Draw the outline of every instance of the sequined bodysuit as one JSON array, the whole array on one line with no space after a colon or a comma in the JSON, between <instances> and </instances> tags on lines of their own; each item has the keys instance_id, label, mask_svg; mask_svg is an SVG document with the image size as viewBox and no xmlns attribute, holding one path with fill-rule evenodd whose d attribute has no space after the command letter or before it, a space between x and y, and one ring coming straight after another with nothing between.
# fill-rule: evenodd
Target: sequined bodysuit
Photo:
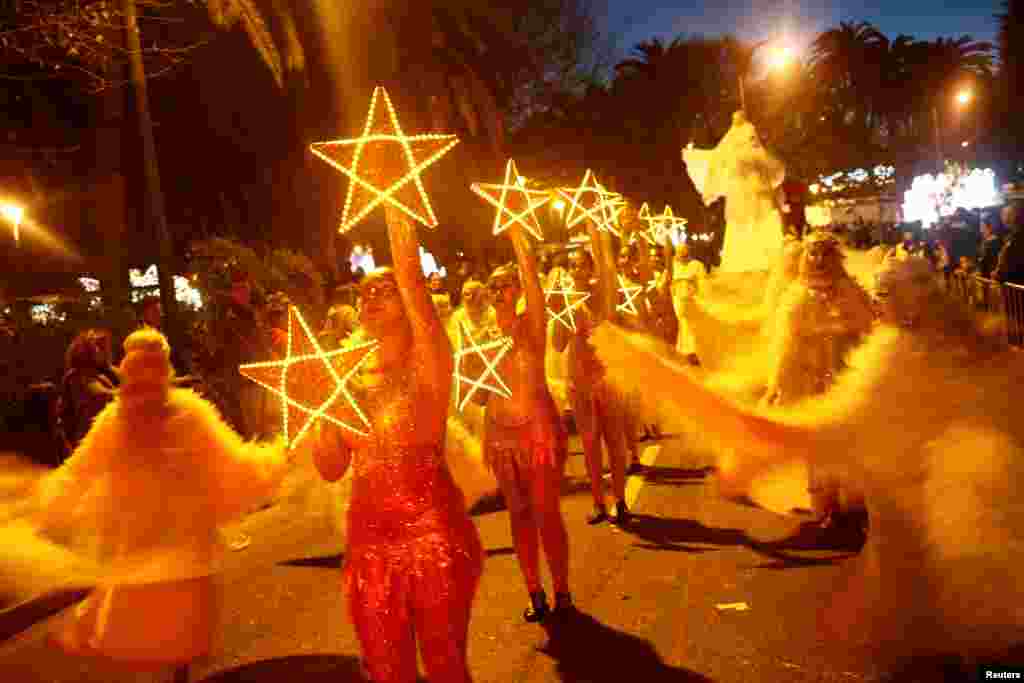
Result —
<instances>
[{"instance_id":1,"label":"sequined bodysuit","mask_svg":"<svg viewBox=\"0 0 1024 683\"><path fill-rule=\"evenodd\" d=\"M567 434L546 383L543 347L539 348L529 329L529 319L523 315L515 321L512 331L513 346L500 363L498 370L511 392L511 399L496 394L488 400L485 423L485 456L499 483L510 513L510 524L520 566L530 594L542 590L539 568L538 537L542 543L556 593L569 593L568 540L560 505L562 479L567 452Z\"/></svg>"},{"instance_id":2,"label":"sequined bodysuit","mask_svg":"<svg viewBox=\"0 0 1024 683\"><path fill-rule=\"evenodd\" d=\"M468 517L462 494L450 474L444 455L444 410L427 409L433 392L419 384L416 361L387 375L366 365L354 386L356 397L372 423L372 435L352 443L354 473L349 524L345 579L351 613L363 648L366 665L374 681L411 683L417 676L416 639L432 683L470 681L465 659L467 632L472 601L482 568L482 550L476 528Z\"/></svg>"},{"instance_id":3,"label":"sequined bodysuit","mask_svg":"<svg viewBox=\"0 0 1024 683\"><path fill-rule=\"evenodd\" d=\"M547 387L542 349L535 349L525 325L525 318L518 318L512 332L513 346L498 365L498 372L510 390L511 398L496 395L489 397L486 420L486 450L489 466L495 467L494 458L497 452L515 451L522 466L543 463L553 464L560 459L564 459L566 434L559 418L557 408Z\"/></svg>"}]
</instances>

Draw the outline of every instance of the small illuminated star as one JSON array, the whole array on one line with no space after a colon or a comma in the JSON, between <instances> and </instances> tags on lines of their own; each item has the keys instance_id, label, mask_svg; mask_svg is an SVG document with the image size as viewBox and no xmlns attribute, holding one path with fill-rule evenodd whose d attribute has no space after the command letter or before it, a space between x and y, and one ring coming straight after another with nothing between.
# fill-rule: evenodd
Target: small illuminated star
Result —
<instances>
[{"instance_id":1,"label":"small illuminated star","mask_svg":"<svg viewBox=\"0 0 1024 683\"><path fill-rule=\"evenodd\" d=\"M644 202L639 210L637 214L637 220L640 221L646 222L650 224L652 217L650 210L649 204L646 202Z\"/></svg>"},{"instance_id":2,"label":"small illuminated star","mask_svg":"<svg viewBox=\"0 0 1024 683\"><path fill-rule=\"evenodd\" d=\"M380 204L386 203L400 210L411 218L429 227L435 227L438 223L420 177L425 170L452 149L459 141L455 135L424 134L408 136L402 131L387 91L381 87L376 87L372 97L368 116L361 138L312 143L310 148L313 153L350 178L340 228L341 233L348 231ZM388 114L386 118L378 113L378 103L382 99Z\"/></svg>"},{"instance_id":3,"label":"small illuminated star","mask_svg":"<svg viewBox=\"0 0 1024 683\"><path fill-rule=\"evenodd\" d=\"M629 285L622 274L618 274L618 280L620 287L618 292L623 295L624 299L623 303L617 305L616 310L619 312L628 313L634 315L639 315L639 311L636 306L636 300L638 296L644 292L644 286L639 286Z\"/></svg>"},{"instance_id":4,"label":"small illuminated star","mask_svg":"<svg viewBox=\"0 0 1024 683\"><path fill-rule=\"evenodd\" d=\"M543 237L535 211L551 199L551 193L527 189L524 179L519 176L514 161L509 159L503 184L492 184L474 183L470 188L476 193L498 209L493 226L493 234L498 235L517 223L537 239L543 241ZM515 208L509 208L508 203L511 199ZM502 218L507 215L507 220L502 224Z\"/></svg>"},{"instance_id":5,"label":"small illuminated star","mask_svg":"<svg viewBox=\"0 0 1024 683\"><path fill-rule=\"evenodd\" d=\"M371 425L347 387L351 379L378 344L373 341L325 353L298 310L290 306L285 356L282 360L246 364L238 367L241 374L279 397L282 403L283 434L289 446L294 447L318 419L323 419L336 426L365 437Z\"/></svg>"},{"instance_id":6,"label":"small illuminated star","mask_svg":"<svg viewBox=\"0 0 1024 683\"><path fill-rule=\"evenodd\" d=\"M574 290L568 277L563 272L559 287L545 290L545 303L553 296L560 296L563 300L563 311L557 312L547 307L549 318L564 325L573 333L577 333L574 311L579 308L590 298L591 294ZM576 297L576 301L570 301L570 297Z\"/></svg>"},{"instance_id":7,"label":"small illuminated star","mask_svg":"<svg viewBox=\"0 0 1024 683\"><path fill-rule=\"evenodd\" d=\"M465 321L460 321L458 350L454 353L454 372L456 395L456 402L461 412L476 392L481 389L507 398L513 397L511 391L497 372L497 368L502 359L513 346L511 337L502 337L490 342L478 343L469 329ZM482 361L484 369L477 379L464 375L462 367L465 357L476 354L478 361ZM460 399L462 384L467 384L471 389ZM488 378L493 378L493 382L488 383Z\"/></svg>"}]
</instances>

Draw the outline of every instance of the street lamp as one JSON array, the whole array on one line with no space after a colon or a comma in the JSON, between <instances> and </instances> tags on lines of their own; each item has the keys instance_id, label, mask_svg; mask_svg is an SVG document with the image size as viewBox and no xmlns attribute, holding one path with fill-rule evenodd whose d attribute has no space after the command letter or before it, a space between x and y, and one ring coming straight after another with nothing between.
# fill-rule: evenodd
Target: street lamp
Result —
<instances>
[{"instance_id":1,"label":"street lamp","mask_svg":"<svg viewBox=\"0 0 1024 683\"><path fill-rule=\"evenodd\" d=\"M0 204L0 215L12 224L14 237L16 244L20 241L20 225L24 217L24 209L20 206L10 203Z\"/></svg>"},{"instance_id":2,"label":"street lamp","mask_svg":"<svg viewBox=\"0 0 1024 683\"><path fill-rule=\"evenodd\" d=\"M938 173L941 174L944 170L944 160L942 148L940 120L937 103L932 106L933 121L935 140L935 148L938 165ZM955 99L957 106L961 108L965 107L971 102L973 95L969 89L963 89L956 94ZM968 145L964 144L961 146L965 147Z\"/></svg>"},{"instance_id":3,"label":"street lamp","mask_svg":"<svg viewBox=\"0 0 1024 683\"><path fill-rule=\"evenodd\" d=\"M768 63L769 69L773 71L781 70L790 64L794 57L794 52L792 48L788 46L777 46L772 48L772 53L769 58ZM738 75L739 92L741 101L741 109L746 111L745 83L745 79L753 62L755 53L762 47L768 44L770 41L762 41L750 47L749 60L745 65L741 64Z\"/></svg>"}]
</instances>

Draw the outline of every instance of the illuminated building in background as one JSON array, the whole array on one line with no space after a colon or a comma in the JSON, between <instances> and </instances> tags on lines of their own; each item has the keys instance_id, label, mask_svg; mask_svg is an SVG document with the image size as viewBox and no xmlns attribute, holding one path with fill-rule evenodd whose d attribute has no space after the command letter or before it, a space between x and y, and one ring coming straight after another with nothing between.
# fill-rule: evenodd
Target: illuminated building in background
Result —
<instances>
[{"instance_id":1,"label":"illuminated building in background","mask_svg":"<svg viewBox=\"0 0 1024 683\"><path fill-rule=\"evenodd\" d=\"M910 189L905 193L903 207L904 220L908 222L920 221L923 227L928 228L944 217L953 215L958 209L974 210L996 205L1002 203L1002 197L998 189L994 172L990 169L975 169L968 171L956 165L949 165L945 173L938 175L927 174L916 177L913 181Z\"/></svg>"},{"instance_id":2,"label":"illuminated building in background","mask_svg":"<svg viewBox=\"0 0 1024 683\"><path fill-rule=\"evenodd\" d=\"M132 303L138 303L151 296L159 296L159 281L157 265L153 264L144 271L137 269L129 269L129 277L131 288L131 299ZM201 291L192 285L191 281L184 276L174 275L173 280L176 301L191 310L200 310L203 306L203 299Z\"/></svg>"}]
</instances>

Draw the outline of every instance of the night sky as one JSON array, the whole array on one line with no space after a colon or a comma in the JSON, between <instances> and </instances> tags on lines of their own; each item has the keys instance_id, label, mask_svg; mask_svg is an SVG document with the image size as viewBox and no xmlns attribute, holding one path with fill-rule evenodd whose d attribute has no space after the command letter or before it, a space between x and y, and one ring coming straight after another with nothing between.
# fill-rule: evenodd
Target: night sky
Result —
<instances>
[{"instance_id":1,"label":"night sky","mask_svg":"<svg viewBox=\"0 0 1024 683\"><path fill-rule=\"evenodd\" d=\"M714 35L732 32L745 39L760 40L784 36L796 46L802 47L808 44L817 33L842 21L869 21L890 37L905 33L921 39L968 34L976 39L995 41L998 21L992 17L1003 10L1001 0L900 0L896 2L884 0L837 1L833 0L714 0L607 0L608 28L616 36L619 54L626 53L637 43L655 36L668 39L680 34L699 34Z\"/></svg>"}]
</instances>

